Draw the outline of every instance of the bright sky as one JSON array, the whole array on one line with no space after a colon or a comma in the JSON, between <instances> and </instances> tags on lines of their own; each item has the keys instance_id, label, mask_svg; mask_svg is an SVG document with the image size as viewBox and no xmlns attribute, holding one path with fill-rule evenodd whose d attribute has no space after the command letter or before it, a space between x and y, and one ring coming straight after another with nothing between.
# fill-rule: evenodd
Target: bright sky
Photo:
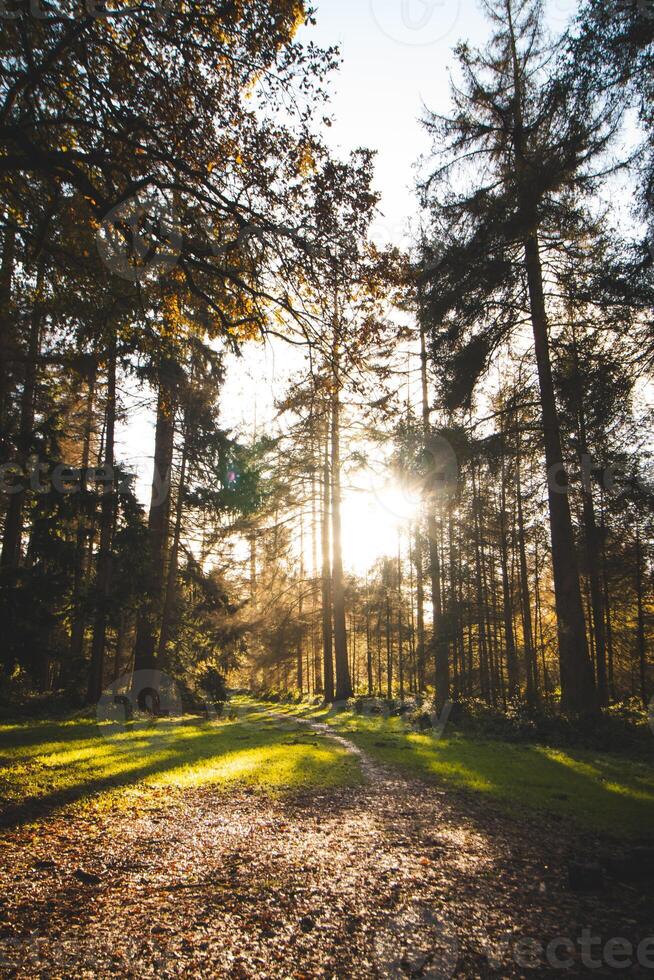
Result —
<instances>
[{"instance_id":1,"label":"bright sky","mask_svg":"<svg viewBox=\"0 0 654 980\"><path fill-rule=\"evenodd\" d=\"M452 64L452 49L460 39L483 45L489 29L476 0L317 0L317 26L306 30L306 38L323 47L338 45L344 62L332 84L334 125L327 134L333 150L344 156L359 145L377 150L376 187L381 194L381 213L374 230L380 244L401 242L416 211L413 194L414 164L430 147L418 120L424 107L445 112L449 104L449 68ZM252 345L243 358L229 358L227 380L222 397L223 424L250 433L270 422L274 397L281 392L293 367L291 350L280 342L265 349ZM344 557L348 568L361 572L381 554L394 553L397 547L397 526L405 522L406 505L388 506L393 497L393 488L384 487L381 495L375 490L346 494L344 504ZM138 467L140 495L147 500L152 463L153 423L150 409L133 412L123 440L124 454ZM547 17L553 29L561 29L578 5L572 0L550 0Z\"/></svg>"}]
</instances>

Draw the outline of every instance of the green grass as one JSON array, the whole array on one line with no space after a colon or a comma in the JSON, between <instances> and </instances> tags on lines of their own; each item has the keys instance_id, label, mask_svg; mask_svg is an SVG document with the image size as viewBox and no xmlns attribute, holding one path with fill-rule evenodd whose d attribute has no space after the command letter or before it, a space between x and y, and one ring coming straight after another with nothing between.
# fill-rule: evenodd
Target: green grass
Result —
<instances>
[{"instance_id":1,"label":"green grass","mask_svg":"<svg viewBox=\"0 0 654 980\"><path fill-rule=\"evenodd\" d=\"M331 713L320 707L264 705L242 698L236 700L237 721L204 721L194 718L135 725L118 734L100 730L95 719L77 718L66 721L31 721L0 725L0 807L16 819L28 819L71 806L116 807L145 804L154 796L159 804L177 790L211 784L218 787L251 786L275 794L301 789L359 784L361 777L356 760L342 748L296 724L295 715L326 721L374 758L416 776L480 794L514 812L518 809L552 812L584 829L625 837L654 837L654 768L647 764L596 752L477 739L450 731L441 739L409 731L399 718L360 717L350 712ZM270 718L268 711L287 717L284 725Z\"/></svg>"},{"instance_id":2,"label":"green grass","mask_svg":"<svg viewBox=\"0 0 654 980\"><path fill-rule=\"evenodd\" d=\"M482 740L447 730L443 738L411 732L400 719L360 716L349 712L329 713L324 709L280 706L279 710L286 714L299 713L306 717L327 722L380 762L400 768L416 776L434 780L497 800L504 808L514 811L518 808L555 813L584 829L622 837L654 837L654 766L617 756L580 749L561 749L538 745L509 743L495 740Z\"/></svg>"},{"instance_id":3,"label":"green grass","mask_svg":"<svg viewBox=\"0 0 654 980\"><path fill-rule=\"evenodd\" d=\"M135 723L122 732L99 726L94 719L80 718L56 722L34 721L0 725L0 807L22 819L32 813L40 815L71 805L119 806L138 802L154 792L164 797L172 790L205 785L258 787L274 794L305 788L356 784L362 779L355 758L327 739L318 739L289 720L288 724L271 723L261 706L241 700L236 721L205 721L192 716L177 720Z\"/></svg>"}]
</instances>

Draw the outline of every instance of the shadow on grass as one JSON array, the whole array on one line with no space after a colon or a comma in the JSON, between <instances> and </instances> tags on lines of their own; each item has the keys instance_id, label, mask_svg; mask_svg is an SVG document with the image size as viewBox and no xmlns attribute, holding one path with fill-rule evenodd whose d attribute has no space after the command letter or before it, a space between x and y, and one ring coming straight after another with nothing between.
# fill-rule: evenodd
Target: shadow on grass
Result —
<instances>
[{"instance_id":1,"label":"shadow on grass","mask_svg":"<svg viewBox=\"0 0 654 980\"><path fill-rule=\"evenodd\" d=\"M0 825L6 827L45 818L65 806L142 783L185 788L214 782L226 785L242 783L264 787L274 791L316 786L330 786L357 783L360 779L357 765L343 750L334 746L307 744L304 733L285 726L267 727L257 717L254 724L248 718L239 723L211 723L191 719L160 723L152 727L103 738L95 725L84 726L86 739L71 734L66 725L43 726L40 731L56 737L51 741L35 741L33 732L27 727L23 741L13 736L8 746L5 732L0 732L0 756L7 748L13 753L7 758L13 765L0 780L0 796L5 795L5 804L0 815Z\"/></svg>"},{"instance_id":2,"label":"shadow on grass","mask_svg":"<svg viewBox=\"0 0 654 980\"><path fill-rule=\"evenodd\" d=\"M0 749L27 748L52 741L71 742L88 739L97 734L97 723L95 718L72 719L61 722L23 720L4 722L0 725Z\"/></svg>"},{"instance_id":3,"label":"shadow on grass","mask_svg":"<svg viewBox=\"0 0 654 980\"><path fill-rule=\"evenodd\" d=\"M438 739L431 735L410 732L396 719L387 720L364 718L347 713L329 718L335 730L349 737L371 756L381 762L412 775L474 793L511 811L530 810L550 813L556 819L572 822L579 828L621 837L652 839L654 831L654 768L646 763L583 749L560 749L539 745L482 740L460 735Z\"/></svg>"}]
</instances>

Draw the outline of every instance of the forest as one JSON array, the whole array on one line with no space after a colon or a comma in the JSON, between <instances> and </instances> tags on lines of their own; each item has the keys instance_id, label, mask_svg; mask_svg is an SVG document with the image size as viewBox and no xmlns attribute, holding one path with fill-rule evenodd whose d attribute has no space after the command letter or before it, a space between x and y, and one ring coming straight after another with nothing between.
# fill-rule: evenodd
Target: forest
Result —
<instances>
[{"instance_id":1,"label":"forest","mask_svg":"<svg viewBox=\"0 0 654 980\"><path fill-rule=\"evenodd\" d=\"M58 847L79 865L87 847L96 855L96 871L76 870L57 914L42 913L37 935L26 926L35 909L28 878L0 910L0 963L7 976L178 976L523 976L525 951L495 961L467 921L498 903L485 929L561 936L560 915L591 921L577 892L604 890L596 927L604 939L629 934L638 964L614 975L645 976L654 963L645 934L647 886L633 868L653 870L654 626L654 13L646 0L584 0L562 24L540 0L482 0L483 43L464 39L465 17L448 39L450 88L436 109L423 100L411 179L413 208L401 233L385 234L375 146L335 146L332 90L344 60L338 45L313 41L322 15L301 0L145 0L129 7L115 0L4 0L0 15L0 820L10 836L0 868L9 888L28 827L40 827L39 890ZM159 807L186 842L169 860L186 861L194 834L211 848L213 813L225 808L201 792L234 792L231 834L264 819L308 834L302 794L319 793L337 867L364 856L367 812L399 834L394 809L428 878L435 848L462 852L466 871L451 861L442 877L460 898L446 926L434 917L436 879L407 886L412 902L369 947L366 930L376 917L373 895L374 861L359 869L365 908L353 911L345 878L319 897L338 921L326 925L308 905L299 919L300 946L275 930L275 914L303 890L299 850L279 870L264 838L254 845L264 868L238 871L244 897L216 912L230 937L229 963L213 961L214 934L177 949L183 907L209 921L189 891L145 952L140 939L152 909L144 892L133 946L112 960L99 960L103 931L91 912L73 962L61 959L80 890L99 886L115 949L122 892L101 884L111 863L81 803L140 850ZM589 967L573 936L570 965L543 940L543 976L580 975ZM569 893L558 907L533 834L544 841ZM533 901L508 855L514 845L543 885ZM404 797L447 808L439 844L424 808L402 810ZM291 876L261 913L256 876ZM245 838L216 865L225 877L249 846ZM155 861L148 866L160 889L175 888ZM248 930L238 916L254 902L259 918ZM479 834L499 848L490 865ZM411 935L409 962L393 951ZM417 780L406 793L388 778Z\"/></svg>"}]
</instances>

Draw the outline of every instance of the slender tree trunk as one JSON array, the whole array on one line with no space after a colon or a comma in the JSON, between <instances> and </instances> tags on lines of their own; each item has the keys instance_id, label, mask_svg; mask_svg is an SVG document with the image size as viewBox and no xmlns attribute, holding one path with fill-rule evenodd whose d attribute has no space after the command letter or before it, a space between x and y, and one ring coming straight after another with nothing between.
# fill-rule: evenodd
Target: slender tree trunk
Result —
<instances>
[{"instance_id":1,"label":"slender tree trunk","mask_svg":"<svg viewBox=\"0 0 654 980\"><path fill-rule=\"evenodd\" d=\"M382 638L381 621L382 617L381 606L380 609L377 620L376 634L377 638L377 692L381 698L383 690L382 677Z\"/></svg>"},{"instance_id":2,"label":"slender tree trunk","mask_svg":"<svg viewBox=\"0 0 654 980\"><path fill-rule=\"evenodd\" d=\"M540 571L539 560L538 537L536 537L535 542L534 577L535 614L537 635L540 647L541 663L543 674L543 689L546 700L547 699L550 689L545 654L545 647L543 631L543 623L542 602L540 584Z\"/></svg>"},{"instance_id":3,"label":"slender tree trunk","mask_svg":"<svg viewBox=\"0 0 654 980\"><path fill-rule=\"evenodd\" d=\"M547 318L545 308L538 240L535 230L525 242L525 260L529 289L533 330L540 387L548 487L552 555L561 673L562 705L569 711L580 713L594 712L598 706L592 664L589 656L581 594L578 563L574 539L561 445L550 360Z\"/></svg>"},{"instance_id":4,"label":"slender tree trunk","mask_svg":"<svg viewBox=\"0 0 654 980\"><path fill-rule=\"evenodd\" d=\"M319 494L319 471L320 463L316 452L315 435L312 429L312 477L311 481L312 493L312 566L313 579L312 598L312 635L315 641L317 609L317 597L319 586L318 548ZM321 657L318 643L314 641L313 661L314 683L313 689L314 693L323 693L322 668Z\"/></svg>"},{"instance_id":5,"label":"slender tree trunk","mask_svg":"<svg viewBox=\"0 0 654 980\"><path fill-rule=\"evenodd\" d=\"M607 706L609 701L606 640L604 617L604 597L602 593L600 574L601 565L599 549L598 532L595 515L592 487L589 485L582 488L584 533L587 558L594 645L597 668L597 693L600 706Z\"/></svg>"},{"instance_id":6,"label":"slender tree trunk","mask_svg":"<svg viewBox=\"0 0 654 980\"><path fill-rule=\"evenodd\" d=\"M414 568L413 537L411 526L409 524L408 533L408 541L409 553L408 557L409 577L409 608L410 612L409 629L409 652L410 668L409 687L411 693L417 693L418 689L417 682L416 647L416 633L415 610Z\"/></svg>"},{"instance_id":7,"label":"slender tree trunk","mask_svg":"<svg viewBox=\"0 0 654 980\"><path fill-rule=\"evenodd\" d=\"M415 548L417 625L417 650L416 654L417 664L417 688L421 693L425 688L425 674L426 656L424 608L424 576L423 539L419 524L415 533Z\"/></svg>"},{"instance_id":8,"label":"slender tree trunk","mask_svg":"<svg viewBox=\"0 0 654 980\"><path fill-rule=\"evenodd\" d=\"M107 366L107 392L105 418L104 458L105 476L112 479L104 485L101 508L100 525L100 537L96 584L96 604L87 695L88 704L96 704L102 694L108 613L112 572L112 556L115 498L116 491L114 465L115 447L116 397L116 336L112 327Z\"/></svg>"},{"instance_id":9,"label":"slender tree trunk","mask_svg":"<svg viewBox=\"0 0 654 980\"><path fill-rule=\"evenodd\" d=\"M373 672L372 649L372 642L370 618L370 600L368 579L366 576L366 652L367 674L367 685L368 695L372 696L374 691Z\"/></svg>"},{"instance_id":10,"label":"slender tree trunk","mask_svg":"<svg viewBox=\"0 0 654 980\"><path fill-rule=\"evenodd\" d=\"M158 633L161 623L165 561L169 530L170 508L170 487L174 445L174 427L176 407L176 386L165 370L160 373L155 437L154 471L148 522L148 559L147 592L144 602L139 610L134 653L134 671L151 670L157 666L156 654Z\"/></svg>"},{"instance_id":11,"label":"slender tree trunk","mask_svg":"<svg viewBox=\"0 0 654 980\"><path fill-rule=\"evenodd\" d=\"M165 662L167 646L171 638L173 619L173 610L177 583L178 569L184 506L184 498L188 461L188 444L190 419L186 419L180 470L178 490L177 494L172 546L170 552L163 605L157 657L160 664Z\"/></svg>"},{"instance_id":12,"label":"slender tree trunk","mask_svg":"<svg viewBox=\"0 0 654 980\"><path fill-rule=\"evenodd\" d=\"M487 640L486 646L487 652L487 673L488 689L491 702L495 706L497 695L495 677L496 677L494 639L492 624L492 609L490 591L489 592L485 541L486 535L481 495L479 499L479 527L482 587L484 599L486 632Z\"/></svg>"},{"instance_id":13,"label":"slender tree trunk","mask_svg":"<svg viewBox=\"0 0 654 980\"><path fill-rule=\"evenodd\" d=\"M645 622L644 611L644 583L642 547L640 527L637 519L636 524L636 585L637 607L637 622L636 643L640 694L644 709L648 709L649 702L647 686Z\"/></svg>"},{"instance_id":14,"label":"slender tree trunk","mask_svg":"<svg viewBox=\"0 0 654 980\"><path fill-rule=\"evenodd\" d=\"M436 703L440 711L450 696L449 653L447 643L443 635L440 565L440 558L438 548L438 532L435 511L436 501L427 497L427 526L433 621L433 636ZM420 329L421 352L422 416L425 450L428 451L431 432L427 377L427 358L425 329L421 318Z\"/></svg>"},{"instance_id":15,"label":"slender tree trunk","mask_svg":"<svg viewBox=\"0 0 654 980\"><path fill-rule=\"evenodd\" d=\"M484 595L481 558L479 510L480 503L477 492L474 461L471 465L474 520L474 543L475 565L476 601L477 609L479 673L480 679L480 694L483 699L488 700L490 692L487 657Z\"/></svg>"},{"instance_id":16,"label":"slender tree trunk","mask_svg":"<svg viewBox=\"0 0 654 980\"><path fill-rule=\"evenodd\" d=\"M336 681L335 696L337 701L344 701L352 696L352 689L347 652L341 530L341 474L340 451L340 402L337 342L335 338L334 349L332 408L331 421L332 449L332 566L334 631L334 652Z\"/></svg>"},{"instance_id":17,"label":"slender tree trunk","mask_svg":"<svg viewBox=\"0 0 654 980\"><path fill-rule=\"evenodd\" d=\"M401 543L401 537L398 536L398 551L397 562L398 584L398 668L399 694L400 700L404 700L404 660L403 637L402 587Z\"/></svg>"},{"instance_id":18,"label":"slender tree trunk","mask_svg":"<svg viewBox=\"0 0 654 980\"><path fill-rule=\"evenodd\" d=\"M14 344L14 327L11 314L11 303L15 254L15 245L16 233L12 226L6 223L3 237L2 254L0 265L0 463L5 463L8 453L8 446L6 436L10 382L10 359Z\"/></svg>"},{"instance_id":19,"label":"slender tree trunk","mask_svg":"<svg viewBox=\"0 0 654 980\"><path fill-rule=\"evenodd\" d=\"M83 655L86 620L81 604L82 586L88 572L91 545L89 539L91 533L92 519L88 517L84 508L84 502L88 497L88 472L90 464L90 457L96 382L96 366L94 365L88 376L82 447L81 468L83 484L82 497L82 512L78 517L76 536L75 563L73 593L73 619L70 640L70 651L73 670Z\"/></svg>"},{"instance_id":20,"label":"slender tree trunk","mask_svg":"<svg viewBox=\"0 0 654 980\"><path fill-rule=\"evenodd\" d=\"M516 457L516 493L518 528L519 573L522 604L524 654L527 688L527 702L533 705L537 699L537 689L533 642L533 632L528 568L526 552L526 541L522 497L521 466L521 448L518 442Z\"/></svg>"},{"instance_id":21,"label":"slender tree trunk","mask_svg":"<svg viewBox=\"0 0 654 980\"><path fill-rule=\"evenodd\" d=\"M576 327L574 313L570 311L569 319L572 331L574 362L576 378L577 424L577 439L579 463L582 476L581 484L584 534L590 594L591 620L592 624L591 639L597 674L597 695L600 706L607 706L609 701L605 628L604 619L604 599L602 592L600 573L600 560L598 534L593 496L591 461L588 451L588 447L583 377L579 366Z\"/></svg>"},{"instance_id":22,"label":"slender tree trunk","mask_svg":"<svg viewBox=\"0 0 654 980\"><path fill-rule=\"evenodd\" d=\"M508 558L507 525L506 494L506 474L504 448L504 437L502 428L501 485L501 496L499 512L500 532L500 555L502 578L504 631L506 651L508 682L508 692L509 698L515 698L519 693L519 675L513 623L513 602L510 585Z\"/></svg>"},{"instance_id":23,"label":"slender tree trunk","mask_svg":"<svg viewBox=\"0 0 654 980\"><path fill-rule=\"evenodd\" d=\"M392 685L393 675L392 652L391 614L389 593L387 588L386 599L386 668L387 690L387 697L389 701L392 697Z\"/></svg>"},{"instance_id":24,"label":"slender tree trunk","mask_svg":"<svg viewBox=\"0 0 654 980\"><path fill-rule=\"evenodd\" d=\"M296 673L297 689L301 695L304 689L304 683L303 660L304 656L303 645L303 617L304 613L303 604L304 576L304 504L300 511L300 566L299 570L300 590L298 602L298 620L300 631L300 635L298 639L296 655Z\"/></svg>"},{"instance_id":25,"label":"slender tree trunk","mask_svg":"<svg viewBox=\"0 0 654 980\"><path fill-rule=\"evenodd\" d=\"M605 605L605 620L607 648L608 686L611 701L616 701L616 696L614 669L613 634L611 610L611 596L606 549L607 528L606 524L604 503L602 498L601 515L601 556L603 589Z\"/></svg>"},{"instance_id":26,"label":"slender tree trunk","mask_svg":"<svg viewBox=\"0 0 654 980\"><path fill-rule=\"evenodd\" d=\"M33 438L37 361L40 348L43 313L42 309L43 267L41 262L37 272L35 297L31 315L29 340L20 405L20 416L16 462L21 472L25 473ZM5 519L0 568L13 571L19 566L24 526L24 514L26 495L23 480L20 481L21 490L11 495Z\"/></svg>"},{"instance_id":27,"label":"slender tree trunk","mask_svg":"<svg viewBox=\"0 0 654 980\"><path fill-rule=\"evenodd\" d=\"M334 682L332 645L333 641L332 614L332 579L330 553L331 549L330 532L330 521L331 481L329 451L329 417L327 414L325 450L323 473L322 532L322 625L323 647L323 672L325 701L334 702Z\"/></svg>"}]
</instances>

